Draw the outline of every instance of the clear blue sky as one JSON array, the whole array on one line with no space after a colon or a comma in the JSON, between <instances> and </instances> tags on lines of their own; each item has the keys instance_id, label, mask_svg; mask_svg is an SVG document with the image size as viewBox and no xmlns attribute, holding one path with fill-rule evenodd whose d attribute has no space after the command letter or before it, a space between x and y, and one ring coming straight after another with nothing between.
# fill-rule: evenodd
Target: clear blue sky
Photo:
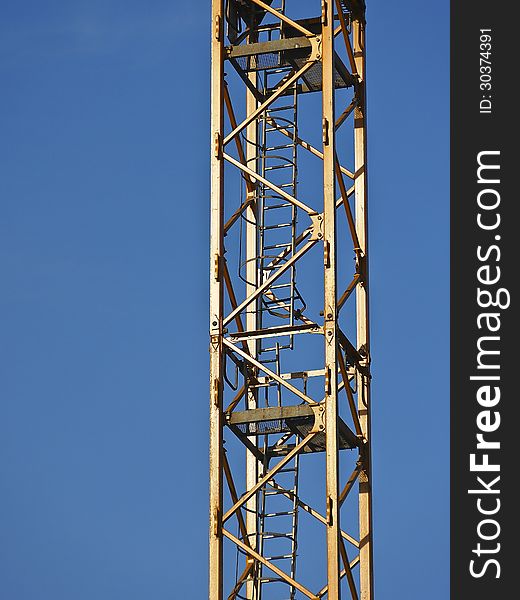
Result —
<instances>
[{"instance_id":1,"label":"clear blue sky","mask_svg":"<svg viewBox=\"0 0 520 600\"><path fill-rule=\"evenodd\" d=\"M209 2L110 0L2 0L0 27L0 474L0 598L7 600L158 600L206 597L207 469L207 302L209 107ZM437 600L449 597L448 331L449 137L448 2L367 0L372 314L374 382L374 462L376 591L378 600Z\"/></svg>"}]
</instances>

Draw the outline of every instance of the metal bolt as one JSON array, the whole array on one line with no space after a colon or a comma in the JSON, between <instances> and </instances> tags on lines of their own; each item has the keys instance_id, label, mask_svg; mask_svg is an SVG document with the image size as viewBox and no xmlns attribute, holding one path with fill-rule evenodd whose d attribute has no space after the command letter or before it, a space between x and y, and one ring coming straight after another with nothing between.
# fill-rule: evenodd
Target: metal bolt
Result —
<instances>
[{"instance_id":1,"label":"metal bolt","mask_svg":"<svg viewBox=\"0 0 520 600\"><path fill-rule=\"evenodd\" d=\"M218 324L218 322L217 321L213 321L212 324L213 326L217 326Z\"/></svg>"}]
</instances>

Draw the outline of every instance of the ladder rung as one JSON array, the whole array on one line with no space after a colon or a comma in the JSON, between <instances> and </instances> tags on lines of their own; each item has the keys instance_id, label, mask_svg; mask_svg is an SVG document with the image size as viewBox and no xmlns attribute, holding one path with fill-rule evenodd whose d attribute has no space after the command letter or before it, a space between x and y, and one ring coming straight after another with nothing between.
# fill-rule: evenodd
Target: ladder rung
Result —
<instances>
[{"instance_id":1,"label":"ladder rung","mask_svg":"<svg viewBox=\"0 0 520 600\"><path fill-rule=\"evenodd\" d=\"M293 168L295 166L291 163L286 163L288 164L276 165L268 166L264 168L264 171L269 171L285 169L289 168Z\"/></svg>"},{"instance_id":2,"label":"ladder rung","mask_svg":"<svg viewBox=\"0 0 520 600\"><path fill-rule=\"evenodd\" d=\"M261 352L268 352L273 351L286 349L290 349L290 345L280 345L278 348L274 347L266 348L262 350L259 351ZM271 382L266 385L272 385L270 386L278 385L282 385L274 381ZM265 362L267 361L263 361L261 362Z\"/></svg>"},{"instance_id":3,"label":"ladder rung","mask_svg":"<svg viewBox=\"0 0 520 600\"><path fill-rule=\"evenodd\" d=\"M264 250L274 249L283 248L288 248L292 246L292 244L290 243L282 243L280 244L276 244L272 245L264 246Z\"/></svg>"},{"instance_id":4,"label":"ladder rung","mask_svg":"<svg viewBox=\"0 0 520 600\"><path fill-rule=\"evenodd\" d=\"M282 208L290 207L294 206L290 203L282 203L284 204L279 204L268 206L264 206L263 209L264 211L269 210L277 209Z\"/></svg>"},{"instance_id":5,"label":"ladder rung","mask_svg":"<svg viewBox=\"0 0 520 600\"><path fill-rule=\"evenodd\" d=\"M295 144L294 143L292 144L278 145L276 146L268 147L264 150L267 152L270 151L286 149L295 147Z\"/></svg>"},{"instance_id":6,"label":"ladder rung","mask_svg":"<svg viewBox=\"0 0 520 600\"><path fill-rule=\"evenodd\" d=\"M293 299L290 297L286 297L284 298L277 298L276 300L268 299L264 300L264 304L271 306L280 306L280 303L285 303Z\"/></svg>"},{"instance_id":7,"label":"ladder rung","mask_svg":"<svg viewBox=\"0 0 520 600\"><path fill-rule=\"evenodd\" d=\"M292 124L288 123L284 123L283 125L274 127L269 127L265 129L266 133L278 131L282 129L289 130L293 129L296 127Z\"/></svg>"},{"instance_id":8,"label":"ladder rung","mask_svg":"<svg viewBox=\"0 0 520 600\"><path fill-rule=\"evenodd\" d=\"M292 541L293 540L293 536L291 534L275 532L260 532L260 536L261 536L265 539L288 539Z\"/></svg>"},{"instance_id":9,"label":"ladder rung","mask_svg":"<svg viewBox=\"0 0 520 600\"><path fill-rule=\"evenodd\" d=\"M260 228L263 231L268 230L272 230L276 229L289 227L292 226L292 223L281 223L283 224L278 224L274 225L264 226Z\"/></svg>"},{"instance_id":10,"label":"ladder rung","mask_svg":"<svg viewBox=\"0 0 520 600\"><path fill-rule=\"evenodd\" d=\"M270 286L270 288L271 290L276 289L281 289L286 288L292 286L292 283L282 283L278 284Z\"/></svg>"},{"instance_id":11,"label":"ladder rung","mask_svg":"<svg viewBox=\"0 0 520 600\"><path fill-rule=\"evenodd\" d=\"M294 515L294 511L286 511L282 512L267 513L260 515L266 518L277 517L290 516Z\"/></svg>"}]
</instances>

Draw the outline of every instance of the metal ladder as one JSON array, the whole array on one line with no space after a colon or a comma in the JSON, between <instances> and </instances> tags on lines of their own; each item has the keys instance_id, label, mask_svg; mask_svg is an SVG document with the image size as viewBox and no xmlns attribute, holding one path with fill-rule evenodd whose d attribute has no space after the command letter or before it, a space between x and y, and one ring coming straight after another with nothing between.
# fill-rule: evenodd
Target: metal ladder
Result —
<instances>
[{"instance_id":1,"label":"metal ladder","mask_svg":"<svg viewBox=\"0 0 520 600\"><path fill-rule=\"evenodd\" d=\"M279 472L278 487L267 485L262 488L260 494L259 527L259 537L260 553L273 564L277 565L294 579L296 574L297 541L298 519L298 506L296 500L298 492L298 455L290 464ZM260 565L258 575L258 600L276 598L287 600L295 600L296 589L290 585L289 595L280 596L281 590L287 590L287 584L278 576ZM278 583L284 586L279 585L275 596L268 592L267 587ZM291 500L287 499L288 492Z\"/></svg>"},{"instance_id":2,"label":"metal ladder","mask_svg":"<svg viewBox=\"0 0 520 600\"><path fill-rule=\"evenodd\" d=\"M297 456L277 474L276 487L268 483L259 490L258 544L260 553L267 559L295 579L296 572L298 513L297 505L299 461ZM261 175L291 195L296 197L297 185L297 99L298 91L295 84L290 94L279 98L260 116L259 170ZM259 222L258 256L259 260L259 284L272 275L272 271L295 254L297 233L297 208L265 185L259 184L257 197ZM296 285L296 270L293 265L261 298L259 305L259 328L280 325L294 325L299 312L306 307ZM258 575L258 600L295 600L296 588L290 586L287 595L287 583L268 569L259 564ZM274 344L260 340L259 353L263 364L271 363L273 372L281 375L281 353L293 349L293 336L289 335ZM263 89L266 96L285 77L291 75L293 70L291 66L279 67L263 70ZM275 381L264 387L264 406L282 406L282 386ZM264 473L269 469L269 435L264 435ZM291 138L281 133L281 129L291 134Z\"/></svg>"},{"instance_id":3,"label":"metal ladder","mask_svg":"<svg viewBox=\"0 0 520 600\"><path fill-rule=\"evenodd\" d=\"M261 115L260 123L261 135L259 151L259 166L261 175L291 195L296 196L297 180L297 89L294 85L290 95L279 98ZM263 184L259 184L258 192L259 222L259 246L258 250L260 285L277 268L293 256L296 246L297 207ZM293 265L261 298L259 312L260 328L276 324L293 325L299 313L305 306L302 298L296 286L296 269ZM279 81L284 75L292 72L291 67L280 67L263 71L264 90L269 90L273 88L272 80ZM293 349L293 336L288 336L288 341L279 349ZM260 347L260 353L274 351L273 347ZM281 133L282 129L293 137L290 138Z\"/></svg>"},{"instance_id":4,"label":"metal ladder","mask_svg":"<svg viewBox=\"0 0 520 600\"><path fill-rule=\"evenodd\" d=\"M276 482L266 483L257 493L258 502L256 543L258 550L265 558L295 579L297 557L299 460L297 456L277 473ZM256 167L260 175L295 198L297 191L297 147L298 89L295 83L290 91L273 102L257 119L258 134ZM261 285L278 268L293 256L296 251L298 214L296 206L258 180L255 193L257 212L257 285ZM295 325L306 305L296 286L296 267L292 266L259 297L257 312L259 329L283 325ZM246 580L254 581L252 598L246 598L243 590L233 596L240 600L295 600L298 591L259 562L256 569ZM275 343L260 339L257 348L259 360L280 376L282 372L282 354L293 348L294 336L289 334L284 337L278 337ZM252 60L247 63L246 71L257 71L265 97L270 95L279 83L294 73L294 68L279 61L268 68ZM282 406L282 385L275 381L267 381L260 384L251 383L250 388L257 388L258 406ZM277 440L272 434L263 434L257 443L263 447L265 459L262 468L264 472L269 471L270 450ZM282 24L263 29L264 42L282 37ZM285 0L279 0L278 5L270 4L278 11L285 13ZM247 262L241 259L239 275L244 282L249 283L242 270ZM292 434L285 434L288 440Z\"/></svg>"}]
</instances>

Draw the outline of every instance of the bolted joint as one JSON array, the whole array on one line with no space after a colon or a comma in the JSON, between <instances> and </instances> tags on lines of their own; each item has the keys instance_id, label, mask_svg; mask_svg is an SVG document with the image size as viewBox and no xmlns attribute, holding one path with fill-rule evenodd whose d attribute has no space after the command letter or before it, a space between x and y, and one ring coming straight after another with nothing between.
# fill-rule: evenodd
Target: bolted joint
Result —
<instances>
[{"instance_id":1,"label":"bolted joint","mask_svg":"<svg viewBox=\"0 0 520 600\"><path fill-rule=\"evenodd\" d=\"M323 26L327 26L327 8L328 10L327 4L327 0L321 0L321 22Z\"/></svg>"},{"instance_id":2,"label":"bolted joint","mask_svg":"<svg viewBox=\"0 0 520 600\"><path fill-rule=\"evenodd\" d=\"M333 499L330 495L327 498L327 506L326 517L327 525L332 527L333 525Z\"/></svg>"},{"instance_id":3,"label":"bolted joint","mask_svg":"<svg viewBox=\"0 0 520 600\"><path fill-rule=\"evenodd\" d=\"M213 382L213 388L212 392L213 398L213 403L217 408L220 404L220 380L216 377Z\"/></svg>"},{"instance_id":4,"label":"bolted joint","mask_svg":"<svg viewBox=\"0 0 520 600\"><path fill-rule=\"evenodd\" d=\"M322 58L322 39L320 35L316 35L308 38L311 44L311 53L309 59L311 61L320 61Z\"/></svg>"},{"instance_id":5,"label":"bolted joint","mask_svg":"<svg viewBox=\"0 0 520 600\"><path fill-rule=\"evenodd\" d=\"M330 367L326 367L325 372L325 380L324 385L325 389L325 393L328 397L331 393L331 371Z\"/></svg>"},{"instance_id":6,"label":"bolted joint","mask_svg":"<svg viewBox=\"0 0 520 600\"><path fill-rule=\"evenodd\" d=\"M221 160L222 156L222 138L219 132L215 132L214 137L214 154L215 158Z\"/></svg>"},{"instance_id":7,"label":"bolted joint","mask_svg":"<svg viewBox=\"0 0 520 600\"><path fill-rule=\"evenodd\" d=\"M220 281L221 275L221 263L220 256L217 252L214 257L214 277L216 281Z\"/></svg>"},{"instance_id":8,"label":"bolted joint","mask_svg":"<svg viewBox=\"0 0 520 600\"><path fill-rule=\"evenodd\" d=\"M213 536L218 537L220 536L220 531L221 527L220 520L220 511L218 507L215 507L212 512L212 530Z\"/></svg>"},{"instance_id":9,"label":"bolted joint","mask_svg":"<svg viewBox=\"0 0 520 600\"><path fill-rule=\"evenodd\" d=\"M222 33L221 28L222 30L221 23L221 19L220 15L216 15L214 25L214 32L215 40L220 41L221 41Z\"/></svg>"},{"instance_id":10,"label":"bolted joint","mask_svg":"<svg viewBox=\"0 0 520 600\"><path fill-rule=\"evenodd\" d=\"M324 267L328 269L331 265L330 256L330 242L326 239L324 242Z\"/></svg>"},{"instance_id":11,"label":"bolted joint","mask_svg":"<svg viewBox=\"0 0 520 600\"><path fill-rule=\"evenodd\" d=\"M312 227L312 230L310 238L311 241L317 240L321 240L323 237L323 214L321 213L319 214L312 214L310 215Z\"/></svg>"},{"instance_id":12,"label":"bolted joint","mask_svg":"<svg viewBox=\"0 0 520 600\"><path fill-rule=\"evenodd\" d=\"M329 144L329 121L324 117L322 121L322 142L324 146L330 145Z\"/></svg>"},{"instance_id":13,"label":"bolted joint","mask_svg":"<svg viewBox=\"0 0 520 600\"><path fill-rule=\"evenodd\" d=\"M354 248L355 256L355 267L356 273L360 275L361 278L359 283L363 285L366 277L367 265L366 256L361 248L357 247Z\"/></svg>"},{"instance_id":14,"label":"bolted joint","mask_svg":"<svg viewBox=\"0 0 520 600\"><path fill-rule=\"evenodd\" d=\"M369 368L371 363L371 359L370 354L366 345L362 344L358 350L360 356L362 360L359 361L360 366L364 368L365 374L369 376Z\"/></svg>"},{"instance_id":15,"label":"bolted joint","mask_svg":"<svg viewBox=\"0 0 520 600\"><path fill-rule=\"evenodd\" d=\"M220 335L218 334L211 334L210 337L210 341L209 350L210 354L218 353L220 351L221 347Z\"/></svg>"},{"instance_id":16,"label":"bolted joint","mask_svg":"<svg viewBox=\"0 0 520 600\"><path fill-rule=\"evenodd\" d=\"M321 404L311 405L314 415L314 423L311 432L315 433L323 432L325 429L325 408L324 403L319 403Z\"/></svg>"}]
</instances>

